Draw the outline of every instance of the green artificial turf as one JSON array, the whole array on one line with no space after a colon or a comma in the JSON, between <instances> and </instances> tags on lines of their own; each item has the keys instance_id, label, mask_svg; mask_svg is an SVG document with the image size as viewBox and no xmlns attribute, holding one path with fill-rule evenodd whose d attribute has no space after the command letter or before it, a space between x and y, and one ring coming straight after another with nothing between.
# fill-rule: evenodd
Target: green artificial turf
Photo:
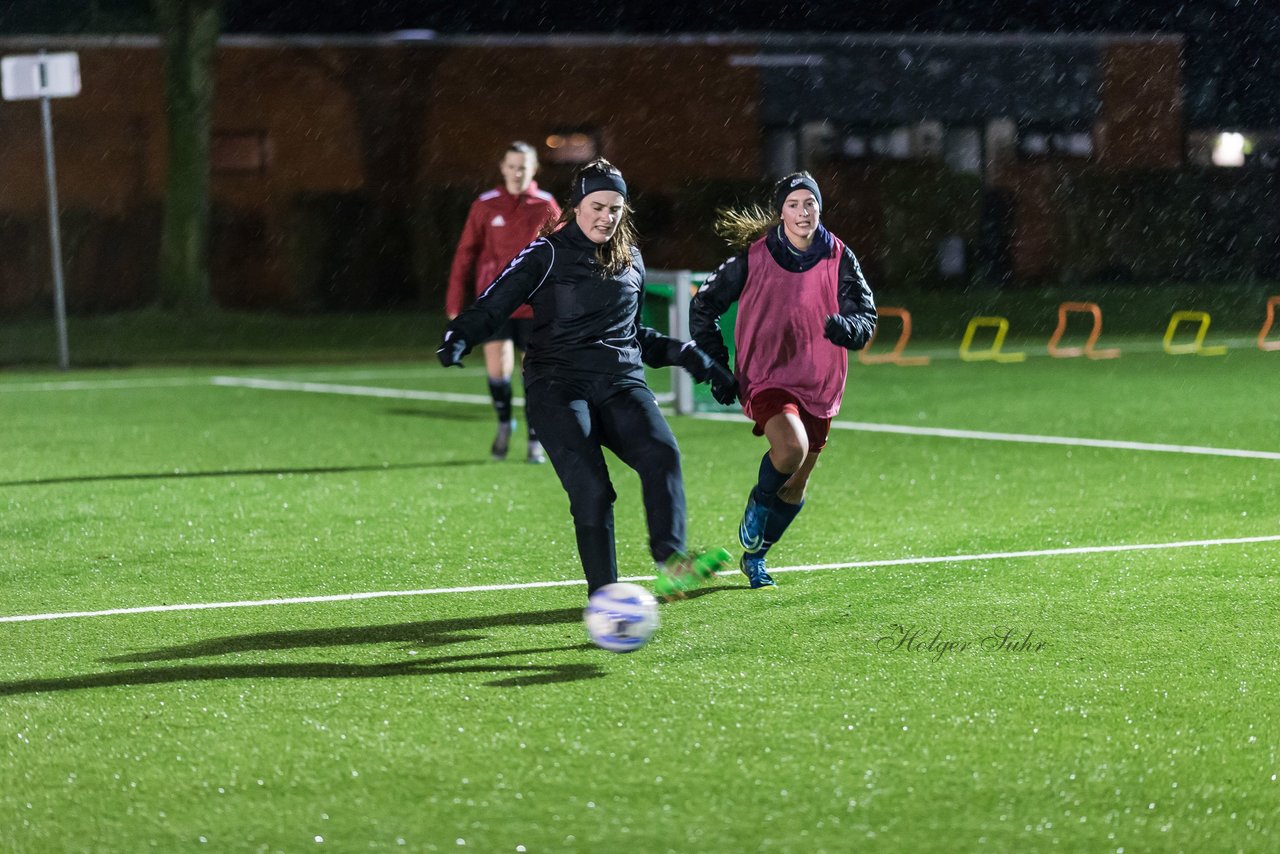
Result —
<instances>
[{"instance_id":1,"label":"green artificial turf","mask_svg":"<svg viewBox=\"0 0 1280 854\"><path fill-rule=\"evenodd\" d=\"M0 851L241 851L1266 851L1280 846L1280 674L1272 641L1280 612L1280 541L1152 548L1156 545L1280 535L1280 460L834 429L799 519L769 557L779 589L751 592L739 574L661 610L662 625L646 648L621 656L589 646L580 620L584 598L567 501L550 467L488 461L492 410L429 395L485 393L474 358L465 371L443 371L431 362L169 368L0 374L0 618L223 602L227 607L0 622ZM853 366L841 421L1280 453L1279 354L1236 346L1225 357L1169 356L1150 348L1107 361L1045 359L1002 365L937 358L928 367ZM743 421L672 418L683 452L692 544L730 546L764 444ZM621 573L651 574L636 476L612 458ZM402 390L404 398L213 385L219 375ZM294 597L334 597L331 601L246 604ZM347 593L418 593L344 600Z\"/></svg>"}]
</instances>

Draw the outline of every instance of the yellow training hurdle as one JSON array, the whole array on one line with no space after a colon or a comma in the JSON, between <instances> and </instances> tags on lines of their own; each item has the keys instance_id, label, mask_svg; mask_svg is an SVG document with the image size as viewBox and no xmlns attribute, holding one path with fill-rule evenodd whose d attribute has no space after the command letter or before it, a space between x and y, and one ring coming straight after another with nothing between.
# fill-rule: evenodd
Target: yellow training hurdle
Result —
<instances>
[{"instance_id":1,"label":"yellow training hurdle","mask_svg":"<svg viewBox=\"0 0 1280 854\"><path fill-rule=\"evenodd\" d=\"M984 361L995 361L1001 363L1023 362L1026 358L1026 352L1006 353L1002 352L1003 343L1009 328L1008 320L1003 317L975 317L968 323L959 351L960 358L965 362ZM977 329L984 327L996 327L994 341L988 349L974 352L970 349Z\"/></svg>"},{"instance_id":2,"label":"yellow training hurdle","mask_svg":"<svg viewBox=\"0 0 1280 854\"><path fill-rule=\"evenodd\" d=\"M1204 347L1203 343L1210 324L1210 317L1207 312L1195 311L1176 311L1172 316L1163 341L1163 350L1170 355L1180 355L1193 354L1205 356L1213 356L1226 354L1227 350L1225 346ZM1173 344L1173 338L1178 326L1183 321L1196 321L1200 324L1193 342L1189 344Z\"/></svg>"}]
</instances>

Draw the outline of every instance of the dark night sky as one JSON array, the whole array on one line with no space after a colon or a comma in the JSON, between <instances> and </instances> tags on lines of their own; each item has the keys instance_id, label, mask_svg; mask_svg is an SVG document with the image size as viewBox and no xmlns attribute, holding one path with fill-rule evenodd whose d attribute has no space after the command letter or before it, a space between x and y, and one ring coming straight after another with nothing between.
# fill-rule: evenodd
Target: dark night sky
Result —
<instances>
[{"instance_id":1,"label":"dark night sky","mask_svg":"<svg viewBox=\"0 0 1280 854\"><path fill-rule=\"evenodd\" d=\"M377 0L371 3L335 2L331 0L229 0L227 21L229 29L281 32L380 31L408 28L427 28L445 32L582 32L586 31L697 32L732 30L817 30L878 31L1098 28L1169 28L1164 15L1134 13L1129 3L1093 1L1087 5L1045 2L922 2L918 0L880 0L876 2L802 2L741 0L730 3L695 3L589 2L585 0L487 0L483 2L427 2L423 0Z\"/></svg>"},{"instance_id":2,"label":"dark night sky","mask_svg":"<svg viewBox=\"0 0 1280 854\"><path fill-rule=\"evenodd\" d=\"M1230 34L1251 39L1280 29L1280 4L1269 0L932 0L815 0L808 2L784 0L695 3L571 0L223 0L226 31L266 33L370 33L406 29L433 29L442 33L657 32L775 31L926 32L1000 31L1173 31L1213 37ZM112 29L112 23L144 27L150 0L5 0L0 3L0 33L58 32Z\"/></svg>"},{"instance_id":3,"label":"dark night sky","mask_svg":"<svg viewBox=\"0 0 1280 854\"><path fill-rule=\"evenodd\" d=\"M487 0L443 2L427 0L375 0L361 3L348 0L228 0L227 29L235 31L282 32L383 31L408 28L436 29L441 32L573 32L596 31L663 32L707 32L731 30L956 32L965 31L1175 31L1208 36L1231 33L1244 36L1280 29L1280 3L1258 0L1147 0L1083 0L1074 3L1061 0L821 0L806 2L744 0L726 3L595 2L591 0Z\"/></svg>"},{"instance_id":4,"label":"dark night sky","mask_svg":"<svg viewBox=\"0 0 1280 854\"><path fill-rule=\"evenodd\" d=\"M1193 116L1225 126L1280 126L1280 0L926 0L814 0L810 2L782 0L697 3L576 0L223 0L225 30L230 33L293 34L383 33L402 29L433 30L443 35L498 33L551 34L555 33L780 32L1173 32L1185 35L1185 70L1188 104ZM0 34L150 31L149 0L0 0Z\"/></svg>"}]
</instances>

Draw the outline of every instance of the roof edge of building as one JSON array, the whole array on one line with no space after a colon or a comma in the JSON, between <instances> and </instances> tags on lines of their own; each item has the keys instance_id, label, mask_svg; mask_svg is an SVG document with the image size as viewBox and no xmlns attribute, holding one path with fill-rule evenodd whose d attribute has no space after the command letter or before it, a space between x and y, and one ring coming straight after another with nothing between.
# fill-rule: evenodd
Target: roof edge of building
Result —
<instances>
[{"instance_id":1,"label":"roof edge of building","mask_svg":"<svg viewBox=\"0 0 1280 854\"><path fill-rule=\"evenodd\" d=\"M1182 44L1184 34L1164 32L998 33L993 32L953 33L846 32L842 33L777 33L750 31L656 34L584 33L549 34L446 34L428 30L404 30L377 34L288 35L225 33L219 39L220 46L238 48L323 47L354 47L430 45L469 47L581 47L604 46L667 47L674 45L772 48L877 46L894 47L963 46L1000 47L1106 45L1116 43ZM22 34L0 36L0 50L74 48L85 49L117 47L154 50L162 45L160 36L152 34Z\"/></svg>"}]
</instances>

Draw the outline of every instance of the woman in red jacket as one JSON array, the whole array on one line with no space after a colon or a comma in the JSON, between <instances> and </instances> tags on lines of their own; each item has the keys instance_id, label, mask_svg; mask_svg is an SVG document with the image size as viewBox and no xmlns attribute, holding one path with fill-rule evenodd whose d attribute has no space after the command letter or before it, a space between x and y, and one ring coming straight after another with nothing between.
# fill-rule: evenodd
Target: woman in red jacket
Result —
<instances>
[{"instance_id":1,"label":"woman in red jacket","mask_svg":"<svg viewBox=\"0 0 1280 854\"><path fill-rule=\"evenodd\" d=\"M538 164L535 150L527 143L517 140L509 145L499 165L504 184L480 195L472 204L453 260L446 300L446 314L451 321L495 280L509 261L532 241L547 222L556 220L562 213L552 195L539 189L534 179ZM515 347L524 352L530 333L532 309L523 304L483 345L490 392L498 420L498 431L491 448L491 456L498 461L506 458L515 424L512 408L512 381ZM546 457L533 429L529 425L527 460L532 463L544 463Z\"/></svg>"}]
</instances>

